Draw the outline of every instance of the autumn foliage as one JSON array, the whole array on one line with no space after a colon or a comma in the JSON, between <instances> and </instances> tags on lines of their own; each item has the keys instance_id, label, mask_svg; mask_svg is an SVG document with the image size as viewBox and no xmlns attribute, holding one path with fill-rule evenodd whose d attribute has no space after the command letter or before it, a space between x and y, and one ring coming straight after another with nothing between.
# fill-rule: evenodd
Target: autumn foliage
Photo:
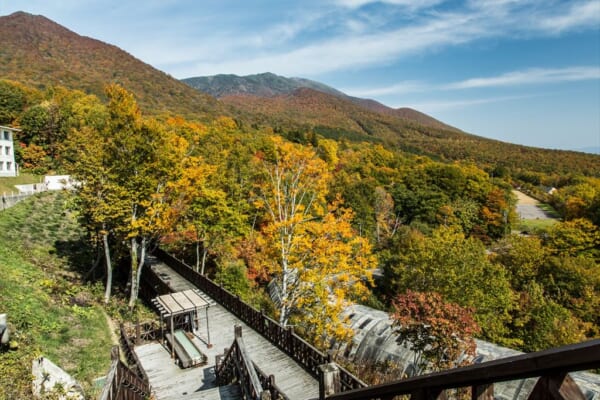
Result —
<instances>
[{"instance_id":1,"label":"autumn foliage","mask_svg":"<svg viewBox=\"0 0 600 400\"><path fill-rule=\"evenodd\" d=\"M398 295L393 302L394 312L393 317L399 344L406 346L415 352L414 365L420 372L425 369L436 370L441 370L469 364L475 354L476 345L473 339L481 330L472 317L473 310L469 308L464 308L456 304L444 301L440 294L433 292L414 292L408 289L405 294Z\"/></svg>"}]
</instances>

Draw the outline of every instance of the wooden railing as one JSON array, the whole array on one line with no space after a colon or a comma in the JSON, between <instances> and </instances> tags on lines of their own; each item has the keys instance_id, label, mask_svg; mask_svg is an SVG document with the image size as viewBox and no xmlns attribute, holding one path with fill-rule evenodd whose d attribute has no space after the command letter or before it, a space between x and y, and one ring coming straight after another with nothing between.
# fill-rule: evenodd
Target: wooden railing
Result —
<instances>
[{"instance_id":1,"label":"wooden railing","mask_svg":"<svg viewBox=\"0 0 600 400\"><path fill-rule=\"evenodd\" d=\"M268 391L270 395L270 400L290 400L281 390L275 383L275 377L272 375L268 375L261 370L257 364L253 361L253 365L260 381L262 387L264 391Z\"/></svg>"},{"instance_id":2,"label":"wooden railing","mask_svg":"<svg viewBox=\"0 0 600 400\"><path fill-rule=\"evenodd\" d=\"M134 372L138 377L148 384L149 381L146 373L142 366L142 365L134 350L135 342L134 344L135 337L130 336L126 328L123 323L120 323L120 335L119 339L122 350L123 348L124 355L130 370ZM139 324L135 330L139 333L141 332L141 328Z\"/></svg>"},{"instance_id":3,"label":"wooden railing","mask_svg":"<svg viewBox=\"0 0 600 400\"><path fill-rule=\"evenodd\" d=\"M134 372L127 367L119 358L119 350L118 346L114 346L111 354L112 362L110 370L107 376L105 385L99 399L102 400L145 400L150 398L151 393L149 384L141 378Z\"/></svg>"},{"instance_id":4,"label":"wooden railing","mask_svg":"<svg viewBox=\"0 0 600 400\"><path fill-rule=\"evenodd\" d=\"M567 373L572 372L600 368L600 339L590 341L534 353L526 354L417 377L409 378L404 380L331 395L325 398L329 400L345 400L372 399L389 400L401 395L410 395L410 399L440 399L445 397L445 391L449 389L470 388L472 399L494 399L494 383L538 377L538 382L529 396L530 400L553 399L585 399L584 395Z\"/></svg>"},{"instance_id":5,"label":"wooden railing","mask_svg":"<svg viewBox=\"0 0 600 400\"><path fill-rule=\"evenodd\" d=\"M246 350L242 335L241 325L235 325L235 338L232 345L222 359L218 355L215 370L218 385L225 385L233 383L238 383L242 390L244 399L249 400L259 400L263 399L263 388L253 364Z\"/></svg>"},{"instance_id":6,"label":"wooden railing","mask_svg":"<svg viewBox=\"0 0 600 400\"><path fill-rule=\"evenodd\" d=\"M319 379L319 366L332 362L331 356L321 352L294 333L292 328L285 328L275 321L241 300L238 296L234 295L208 278L196 272L189 266L159 248L154 253L158 258L233 314L280 349L299 364L316 379ZM361 381L344 368L340 367L341 392L359 388L366 387L366 384Z\"/></svg>"}]
</instances>

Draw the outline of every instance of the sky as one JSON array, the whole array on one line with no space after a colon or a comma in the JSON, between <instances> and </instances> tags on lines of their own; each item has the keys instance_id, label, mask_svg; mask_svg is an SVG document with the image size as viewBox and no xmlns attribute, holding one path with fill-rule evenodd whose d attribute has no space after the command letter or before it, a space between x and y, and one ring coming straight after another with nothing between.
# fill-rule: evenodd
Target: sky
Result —
<instances>
[{"instance_id":1,"label":"sky","mask_svg":"<svg viewBox=\"0 0 600 400\"><path fill-rule=\"evenodd\" d=\"M600 150L600 0L475 0L455 1L433 0L314 0L292 1L242 0L55 0L0 0L0 16L20 11L43 15L78 33L118 46L143 61L179 79L225 73L241 75L270 72L289 77L303 77L327 84L354 96L372 98L392 107L412 107L467 132L508 142L547 148Z\"/></svg>"}]
</instances>

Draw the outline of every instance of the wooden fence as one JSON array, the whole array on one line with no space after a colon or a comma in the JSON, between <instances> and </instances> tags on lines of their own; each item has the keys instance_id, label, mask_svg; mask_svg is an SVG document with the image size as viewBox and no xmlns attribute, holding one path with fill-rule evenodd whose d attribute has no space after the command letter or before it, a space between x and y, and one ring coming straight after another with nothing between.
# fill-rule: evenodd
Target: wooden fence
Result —
<instances>
[{"instance_id":1,"label":"wooden fence","mask_svg":"<svg viewBox=\"0 0 600 400\"><path fill-rule=\"evenodd\" d=\"M585 400L585 396L568 374L569 372L600 368L600 339L534 353L530 353L469 366L410 378L404 380L331 395L326 398L330 400L391 400L397 396L410 395L410 399L446 399L445 391L449 389L466 388L470 390L472 399L483 400L494 399L494 383L538 377L537 383L528 399L532 400L553 399L562 399Z\"/></svg>"},{"instance_id":2,"label":"wooden fence","mask_svg":"<svg viewBox=\"0 0 600 400\"><path fill-rule=\"evenodd\" d=\"M120 359L118 346L114 346L111 355L112 361L111 368L107 376L106 383L102 392L99 398L101 400L147 400L150 396L150 387L147 381L139 376L125 365Z\"/></svg>"},{"instance_id":3,"label":"wooden fence","mask_svg":"<svg viewBox=\"0 0 600 400\"><path fill-rule=\"evenodd\" d=\"M154 255L178 273L212 298L237 317L280 349L299 364L316 379L319 379L319 366L332 362L331 356L321 352L294 333L291 327L285 328L275 321L246 303L208 278L196 272L187 265L161 249L156 249ZM361 381L344 368L340 367L341 392L365 387L367 385ZM161 286L157 283L157 288Z\"/></svg>"}]
</instances>

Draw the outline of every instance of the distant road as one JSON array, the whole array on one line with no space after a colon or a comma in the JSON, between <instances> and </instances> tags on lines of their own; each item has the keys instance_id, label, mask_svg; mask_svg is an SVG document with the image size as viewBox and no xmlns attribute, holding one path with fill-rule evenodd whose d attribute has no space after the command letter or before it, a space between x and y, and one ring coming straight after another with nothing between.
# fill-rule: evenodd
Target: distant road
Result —
<instances>
[{"instance_id":1,"label":"distant road","mask_svg":"<svg viewBox=\"0 0 600 400\"><path fill-rule=\"evenodd\" d=\"M537 200L517 190L513 190L513 192L517 197L518 200L516 208L520 218L525 220L532 219L557 219L552 216L548 214L543 210L539 206L540 202Z\"/></svg>"}]
</instances>

